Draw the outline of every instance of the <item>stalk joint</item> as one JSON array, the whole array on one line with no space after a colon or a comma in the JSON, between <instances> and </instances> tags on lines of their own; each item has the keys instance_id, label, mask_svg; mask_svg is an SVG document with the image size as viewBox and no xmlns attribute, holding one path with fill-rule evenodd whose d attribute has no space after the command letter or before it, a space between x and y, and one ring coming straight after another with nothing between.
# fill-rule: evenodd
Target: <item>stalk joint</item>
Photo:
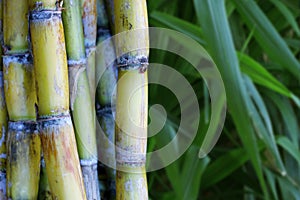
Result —
<instances>
[{"instance_id":1,"label":"stalk joint","mask_svg":"<svg viewBox=\"0 0 300 200\"><path fill-rule=\"evenodd\" d=\"M141 72L139 73L144 73L147 69L149 64L148 61L148 57L143 55L139 56L133 56L126 54L125 54L121 56L117 59L117 65L118 69L119 69L123 71L135 70L139 70Z\"/></svg>"}]
</instances>

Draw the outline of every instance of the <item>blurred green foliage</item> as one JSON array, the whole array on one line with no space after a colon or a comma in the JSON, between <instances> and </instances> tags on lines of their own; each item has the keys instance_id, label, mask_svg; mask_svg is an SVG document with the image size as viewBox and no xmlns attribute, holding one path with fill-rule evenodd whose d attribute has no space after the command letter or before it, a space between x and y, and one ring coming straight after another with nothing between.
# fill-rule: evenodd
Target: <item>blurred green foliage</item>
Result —
<instances>
[{"instance_id":1,"label":"blurred green foliage","mask_svg":"<svg viewBox=\"0 0 300 200\"><path fill-rule=\"evenodd\" d=\"M287 200L300 199L300 158L299 141L300 133L299 129L300 115L299 109L300 85L300 65L299 61L300 43L300 1L295 0L174 0L148 0L148 9L150 26L169 28L185 34L201 44L210 54L217 66L221 74L225 85L228 107L226 122L219 141L211 153L205 159L199 159L198 154L203 138L209 124L210 114L209 94L200 74L195 73L190 65L184 59L160 50L151 50L150 57L150 63L161 63L172 67L177 70L187 78L197 94L201 112L198 134L192 145L182 157L167 167L158 171L148 173L149 193L151 199L167 200L220 199L244 199L248 200L257 199ZM148 151L152 151L161 147L170 142L176 133L181 116L177 99L165 88L157 85L150 85L149 105L161 104L169 116L163 129L157 134L149 139Z\"/></svg>"}]
</instances>

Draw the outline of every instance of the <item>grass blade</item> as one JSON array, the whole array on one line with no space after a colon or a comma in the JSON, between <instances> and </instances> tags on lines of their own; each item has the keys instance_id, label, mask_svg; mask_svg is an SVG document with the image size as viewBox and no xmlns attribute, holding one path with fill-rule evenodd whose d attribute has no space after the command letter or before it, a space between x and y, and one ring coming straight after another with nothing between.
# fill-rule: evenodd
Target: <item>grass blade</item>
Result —
<instances>
[{"instance_id":1,"label":"grass blade","mask_svg":"<svg viewBox=\"0 0 300 200\"><path fill-rule=\"evenodd\" d=\"M247 112L245 112L245 108L249 108L246 102L250 100L243 82L231 34L229 27L225 10L224 1L218 0L194 0L194 4L196 9L197 17L202 26L203 32L207 42L208 49L220 71L225 84L225 88L227 93L229 108L239 134L247 153L253 165L259 180L266 199L268 199L268 194L263 176L261 162L258 147L253 128L251 125L251 121Z\"/></svg>"},{"instance_id":2,"label":"grass blade","mask_svg":"<svg viewBox=\"0 0 300 200\"><path fill-rule=\"evenodd\" d=\"M273 60L278 63L283 67L284 67L298 79L296 80L300 80L300 64L291 51L283 39L276 30L272 24L265 15L256 3L255 1L251 0L234 0L236 7L238 11L243 17L246 23L251 31L255 27L254 36L257 41L262 47L270 57Z\"/></svg>"}]
</instances>

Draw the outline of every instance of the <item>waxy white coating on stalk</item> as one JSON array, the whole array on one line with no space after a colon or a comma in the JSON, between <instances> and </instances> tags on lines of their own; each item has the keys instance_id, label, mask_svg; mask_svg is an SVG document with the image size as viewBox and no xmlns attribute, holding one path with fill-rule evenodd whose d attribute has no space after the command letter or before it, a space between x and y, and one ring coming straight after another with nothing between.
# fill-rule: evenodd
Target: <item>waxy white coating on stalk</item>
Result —
<instances>
[{"instance_id":1,"label":"waxy white coating on stalk","mask_svg":"<svg viewBox=\"0 0 300 200\"><path fill-rule=\"evenodd\" d=\"M97 159L81 159L80 161L80 165L83 166L90 166L95 165L99 162L98 161Z\"/></svg>"},{"instance_id":2,"label":"waxy white coating on stalk","mask_svg":"<svg viewBox=\"0 0 300 200\"><path fill-rule=\"evenodd\" d=\"M36 134L40 133L38 131L37 123L35 122L26 121L22 121L14 122L10 121L9 123L8 121L8 129L11 131L17 131L16 137L18 138L23 136L25 134L23 133L30 134Z\"/></svg>"},{"instance_id":3,"label":"waxy white coating on stalk","mask_svg":"<svg viewBox=\"0 0 300 200\"><path fill-rule=\"evenodd\" d=\"M33 11L31 12L29 18L30 16L30 21L34 21L35 22L39 21L45 23L47 21L52 21L53 16L54 17L58 17L61 18L61 13L62 13L61 11L47 10L43 10L42 12L40 11Z\"/></svg>"},{"instance_id":4,"label":"waxy white coating on stalk","mask_svg":"<svg viewBox=\"0 0 300 200\"><path fill-rule=\"evenodd\" d=\"M3 57L3 67L8 67L10 64L11 63L29 64L31 63L31 57L29 53L25 53L23 54L13 54L5 55L1 56Z\"/></svg>"},{"instance_id":5,"label":"waxy white coating on stalk","mask_svg":"<svg viewBox=\"0 0 300 200\"><path fill-rule=\"evenodd\" d=\"M64 113L66 114L60 115L55 115L43 117L39 118L39 125L38 123L39 129L50 128L57 128L58 126L67 125L72 125L73 127L71 119L69 112ZM59 132L55 132L55 134L59 134Z\"/></svg>"}]
</instances>

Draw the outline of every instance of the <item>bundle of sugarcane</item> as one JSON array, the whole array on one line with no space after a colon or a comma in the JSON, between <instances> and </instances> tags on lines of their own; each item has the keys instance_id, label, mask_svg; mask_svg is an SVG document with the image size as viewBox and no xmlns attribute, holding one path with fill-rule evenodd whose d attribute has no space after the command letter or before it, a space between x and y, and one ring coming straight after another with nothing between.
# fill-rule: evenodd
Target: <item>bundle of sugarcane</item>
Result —
<instances>
[{"instance_id":1,"label":"bundle of sugarcane","mask_svg":"<svg viewBox=\"0 0 300 200\"><path fill-rule=\"evenodd\" d=\"M118 72L117 97L116 104L116 134L115 138L116 148L116 162L117 167L116 184L116 199L148 199L147 183L145 170L147 135L147 120L148 102L147 73L149 37L147 29L148 25L147 17L146 0L137 1L133 0L114 0L114 11L115 33L117 34L126 31L133 30L133 32L126 32L116 37L115 47L117 56Z\"/></svg>"},{"instance_id":2,"label":"bundle of sugarcane","mask_svg":"<svg viewBox=\"0 0 300 200\"><path fill-rule=\"evenodd\" d=\"M94 104L92 100L86 69L87 63L85 52L83 29L80 8L80 0L64 0L63 22L66 42L69 71L70 98L72 115L75 129L78 151L87 195L87 199L99 200L100 196L98 183L97 160L97 154L96 131L95 127Z\"/></svg>"},{"instance_id":3,"label":"bundle of sugarcane","mask_svg":"<svg viewBox=\"0 0 300 200\"><path fill-rule=\"evenodd\" d=\"M78 155L74 131L69 111L69 93L68 70L64 34L61 15L61 6L62 1L50 0L30 0L30 14L29 18L34 68L37 86L38 110L39 117L38 121L41 134L42 147L43 151L48 179L53 199L86 199L86 197Z\"/></svg>"},{"instance_id":4,"label":"bundle of sugarcane","mask_svg":"<svg viewBox=\"0 0 300 200\"><path fill-rule=\"evenodd\" d=\"M96 92L97 114L98 120L100 124L101 130L99 136L102 136L98 143L101 158L99 159L104 162L102 166L106 170L102 174L103 179L102 182L105 182L105 187L103 194L107 199L115 199L116 195L115 186L115 178L116 172L114 168L115 164L114 131L114 123L113 112L115 105L115 94L113 94L114 89L116 85L117 77L116 71L115 58L114 46L112 40L110 40L111 34L109 27L108 19L105 7L105 4L103 0L97 0L97 7L98 17L97 24L98 28L97 32L98 42L98 46L96 54L96 71L97 83L98 83Z\"/></svg>"},{"instance_id":5,"label":"bundle of sugarcane","mask_svg":"<svg viewBox=\"0 0 300 200\"><path fill-rule=\"evenodd\" d=\"M3 58L4 84L5 96L9 118L7 141L7 197L10 199L36 199L38 194L38 188L40 168L40 162L41 148L40 139L38 135L36 120L36 112L35 108L36 100L35 85L32 61L29 51L28 44L28 22L27 18L28 8L28 1L4 0L4 21L3 25L4 33L4 54Z\"/></svg>"}]
</instances>

